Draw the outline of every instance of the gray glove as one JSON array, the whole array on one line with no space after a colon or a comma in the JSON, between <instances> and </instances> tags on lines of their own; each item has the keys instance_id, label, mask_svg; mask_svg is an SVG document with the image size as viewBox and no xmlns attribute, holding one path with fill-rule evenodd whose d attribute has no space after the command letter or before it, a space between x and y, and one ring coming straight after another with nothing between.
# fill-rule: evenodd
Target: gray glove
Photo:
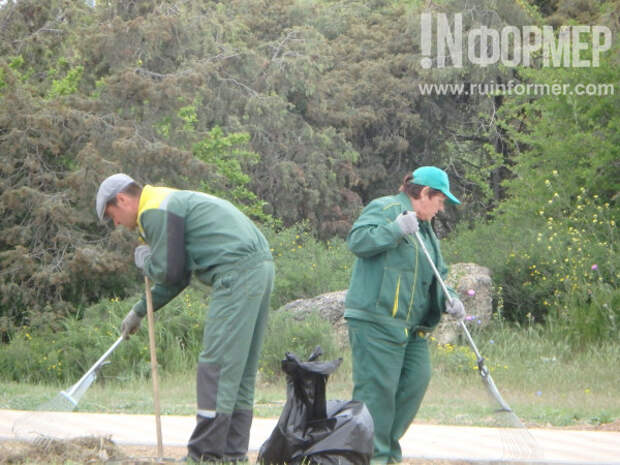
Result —
<instances>
[{"instance_id":1,"label":"gray glove","mask_svg":"<svg viewBox=\"0 0 620 465\"><path fill-rule=\"evenodd\" d=\"M452 300L446 302L446 312L454 318L458 320L462 320L465 316L465 309L463 304L461 300L457 298L452 298Z\"/></svg>"},{"instance_id":2,"label":"gray glove","mask_svg":"<svg viewBox=\"0 0 620 465\"><path fill-rule=\"evenodd\" d=\"M134 253L134 260L137 267L143 271L144 271L144 267L146 258L151 255L151 251L150 246L146 245L140 245L135 248Z\"/></svg>"},{"instance_id":3,"label":"gray glove","mask_svg":"<svg viewBox=\"0 0 620 465\"><path fill-rule=\"evenodd\" d=\"M132 309L126 316L121 325L121 334L124 339L129 339L131 335L138 331L139 327L140 328L142 317L140 316Z\"/></svg>"},{"instance_id":4,"label":"gray glove","mask_svg":"<svg viewBox=\"0 0 620 465\"><path fill-rule=\"evenodd\" d=\"M396 222L400 228L403 235L412 234L418 231L419 227L416 215L414 211L405 211L396 218Z\"/></svg>"}]
</instances>

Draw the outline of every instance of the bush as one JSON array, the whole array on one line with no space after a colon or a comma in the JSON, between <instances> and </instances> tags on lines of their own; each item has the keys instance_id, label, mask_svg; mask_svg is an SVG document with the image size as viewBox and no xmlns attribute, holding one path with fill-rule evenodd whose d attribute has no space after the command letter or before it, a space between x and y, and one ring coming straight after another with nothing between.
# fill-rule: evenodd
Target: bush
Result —
<instances>
[{"instance_id":1,"label":"bush","mask_svg":"<svg viewBox=\"0 0 620 465\"><path fill-rule=\"evenodd\" d=\"M463 231L444 242L445 256L450 261L474 261L491 268L496 286L502 294L495 296L503 301L503 316L519 323L546 321L559 338L569 336L576 345L614 338L617 334L620 311L613 247L615 230L614 209L610 204L602 201L595 195L590 196L584 188L574 200L563 193L560 184L547 179L549 193L544 207L538 207L535 212L518 216L500 215L490 224L481 224L471 231Z\"/></svg>"},{"instance_id":2,"label":"bush","mask_svg":"<svg viewBox=\"0 0 620 465\"><path fill-rule=\"evenodd\" d=\"M121 321L139 296L135 295L124 300L107 299L86 309L81 318L69 317L61 320L61 329L54 331L43 325L39 327L24 326L17 330L8 344L4 344L0 356L0 375L3 379L24 382L59 382L67 385L78 380L84 373L111 345L118 336ZM289 301L347 287L352 257L342 240L323 242L316 240L302 224L276 233L272 230L266 231L272 246L276 267L276 282L272 302L272 308L281 306ZM205 314L208 303L208 289L193 280L194 284L155 314L158 362L163 372L175 372L194 368L201 350ZM328 323L313 317L304 322L297 322L281 312L273 312L266 337L261 369L268 382L271 376L279 377L280 372L279 363L286 351L292 351L304 359L317 344L322 346L328 357L334 356L332 330ZM140 331L129 340L122 343L109 359L114 362L103 369L102 375L114 378L145 377L150 375L150 359L146 319Z\"/></svg>"},{"instance_id":3,"label":"bush","mask_svg":"<svg viewBox=\"0 0 620 465\"><path fill-rule=\"evenodd\" d=\"M112 300L89 307L83 320L70 319L65 321L65 330L56 332L44 331L33 333L24 327L0 353L0 372L3 380L34 383L58 383L69 385L77 381L119 336L118 329L123 318L136 300L132 298L124 301ZM203 322L206 309L206 299L200 290L190 288L156 313L156 334L158 363L162 371L170 373L187 371L195 368L202 345ZM318 344L324 349L324 360L338 357L333 330L328 322L313 313L304 321L297 321L290 314L283 312L271 312L260 363L260 371L266 382L275 381L280 377L280 363L286 352L293 352L304 360ZM142 329L128 340L123 342L110 357L111 363L102 369L102 377L124 379L150 376L150 359L147 324L144 320Z\"/></svg>"},{"instance_id":4,"label":"bush","mask_svg":"<svg viewBox=\"0 0 620 465\"><path fill-rule=\"evenodd\" d=\"M122 301L114 299L99 303L86 309L83 319L65 318L63 330L53 332L47 329L34 331L27 327L22 328L0 352L0 370L3 379L24 382L57 382L68 384L77 381L86 371L112 344L119 336L121 321L139 296L135 296ZM158 363L165 372L186 369L195 365L202 342L203 316L207 301L200 291L190 288L155 314ZM128 340L123 342L110 357L111 364L105 366L102 372L103 376L119 378L150 376L150 358L146 318L141 330Z\"/></svg>"},{"instance_id":5,"label":"bush","mask_svg":"<svg viewBox=\"0 0 620 465\"><path fill-rule=\"evenodd\" d=\"M434 368L443 372L456 373L469 373L473 370L477 370L477 360L475 354L468 346L460 345L456 345L448 343L444 344L438 343L434 337L431 337L429 346L431 351Z\"/></svg>"},{"instance_id":6,"label":"bush","mask_svg":"<svg viewBox=\"0 0 620 465\"><path fill-rule=\"evenodd\" d=\"M318 313L313 313L301 321L296 320L292 315L283 311L276 311L271 314L265 339L259 366L260 373L265 381L275 381L282 375L281 362L287 352L292 352L302 360L306 360L316 346L320 345L323 351L323 356L319 359L325 361L339 357L334 331L329 322L321 318Z\"/></svg>"},{"instance_id":7,"label":"bush","mask_svg":"<svg viewBox=\"0 0 620 465\"><path fill-rule=\"evenodd\" d=\"M348 287L353 259L353 255L349 252L343 239L336 238L326 241L321 241L315 238L311 232L307 223L303 222L289 228L276 231L272 229L264 231L270 244L276 267L276 274L275 287L272 297L272 307L277 308L293 300L312 297L328 292L346 289Z\"/></svg>"}]
</instances>

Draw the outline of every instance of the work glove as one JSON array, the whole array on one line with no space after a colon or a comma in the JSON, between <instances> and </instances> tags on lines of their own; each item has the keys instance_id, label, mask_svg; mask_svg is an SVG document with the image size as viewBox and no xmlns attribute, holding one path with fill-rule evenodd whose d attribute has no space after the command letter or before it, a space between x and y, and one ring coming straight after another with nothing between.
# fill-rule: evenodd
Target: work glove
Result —
<instances>
[{"instance_id":1,"label":"work glove","mask_svg":"<svg viewBox=\"0 0 620 465\"><path fill-rule=\"evenodd\" d=\"M131 335L138 331L139 327L140 328L142 317L140 316L132 309L126 316L123 321L121 325L121 334L124 339L129 339Z\"/></svg>"},{"instance_id":2,"label":"work glove","mask_svg":"<svg viewBox=\"0 0 620 465\"><path fill-rule=\"evenodd\" d=\"M140 245L135 248L134 253L134 259L136 266L144 272L145 261L147 257L151 255L151 248L147 245Z\"/></svg>"},{"instance_id":3,"label":"work glove","mask_svg":"<svg viewBox=\"0 0 620 465\"><path fill-rule=\"evenodd\" d=\"M396 222L400 228L403 235L412 234L418 231L419 227L416 215L414 211L405 211L396 218Z\"/></svg>"},{"instance_id":4,"label":"work glove","mask_svg":"<svg viewBox=\"0 0 620 465\"><path fill-rule=\"evenodd\" d=\"M461 300L457 298L453 298L446 302L446 312L450 315L457 320L462 320L465 316L465 309L463 304Z\"/></svg>"}]
</instances>

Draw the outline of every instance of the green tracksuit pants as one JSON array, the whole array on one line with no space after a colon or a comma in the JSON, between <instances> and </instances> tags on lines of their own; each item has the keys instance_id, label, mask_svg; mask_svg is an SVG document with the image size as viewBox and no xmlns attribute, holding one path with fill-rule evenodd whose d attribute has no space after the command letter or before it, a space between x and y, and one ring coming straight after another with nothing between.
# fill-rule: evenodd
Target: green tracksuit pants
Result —
<instances>
[{"instance_id":1,"label":"green tracksuit pants","mask_svg":"<svg viewBox=\"0 0 620 465\"><path fill-rule=\"evenodd\" d=\"M399 440L405 433L417 413L429 383L431 374L430 355L427 340L416 333L412 334L400 326L390 326L354 319L347 319L353 358L353 399L364 402L371 413L374 423L374 452L372 463L382 464L402 462L402 455Z\"/></svg>"},{"instance_id":2,"label":"green tracksuit pants","mask_svg":"<svg viewBox=\"0 0 620 465\"><path fill-rule=\"evenodd\" d=\"M212 288L204 329L203 350L199 357L197 380L197 424L188 443L189 456L195 460L230 461L243 458L247 452L252 415L255 383L259 357L266 326L271 292L273 287L274 273L273 261L259 255L217 272Z\"/></svg>"}]
</instances>

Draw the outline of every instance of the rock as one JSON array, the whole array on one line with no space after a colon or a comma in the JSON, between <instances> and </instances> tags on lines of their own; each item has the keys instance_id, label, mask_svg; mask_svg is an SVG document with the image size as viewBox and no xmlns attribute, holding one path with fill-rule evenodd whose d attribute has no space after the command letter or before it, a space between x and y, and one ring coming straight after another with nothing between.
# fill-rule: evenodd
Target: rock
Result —
<instances>
[{"instance_id":1,"label":"rock","mask_svg":"<svg viewBox=\"0 0 620 465\"><path fill-rule=\"evenodd\" d=\"M348 345L348 332L346 323L343 317L344 309L344 302L347 290L342 290L323 294L313 298L307 299L298 299L288 303L281 307L278 311L285 311L290 313L297 319L302 320L307 316L313 312L318 312L320 316L331 323L335 331L340 348Z\"/></svg>"},{"instance_id":2,"label":"rock","mask_svg":"<svg viewBox=\"0 0 620 465\"><path fill-rule=\"evenodd\" d=\"M465 319L468 326L475 325L482 328L488 324L492 316L492 305L493 287L489 269L473 263L457 263L451 265L446 281L447 285L456 291L464 305L467 315ZM459 331L459 326L457 322L445 314L439 325L433 333L434 337L442 344L454 342Z\"/></svg>"},{"instance_id":3,"label":"rock","mask_svg":"<svg viewBox=\"0 0 620 465\"><path fill-rule=\"evenodd\" d=\"M450 270L445 283L455 290L464 304L468 316L466 318L468 325L476 325L483 327L490 321L492 313L492 282L489 269L473 263L458 263L450 266ZM289 312L297 319L302 320L312 312L318 312L320 316L330 322L334 328L340 347L348 347L348 335L346 323L343 317L346 290L323 294L309 299L299 299L288 303L277 310ZM458 333L458 323L445 314L440 324L432 334L442 344L454 342Z\"/></svg>"}]
</instances>

